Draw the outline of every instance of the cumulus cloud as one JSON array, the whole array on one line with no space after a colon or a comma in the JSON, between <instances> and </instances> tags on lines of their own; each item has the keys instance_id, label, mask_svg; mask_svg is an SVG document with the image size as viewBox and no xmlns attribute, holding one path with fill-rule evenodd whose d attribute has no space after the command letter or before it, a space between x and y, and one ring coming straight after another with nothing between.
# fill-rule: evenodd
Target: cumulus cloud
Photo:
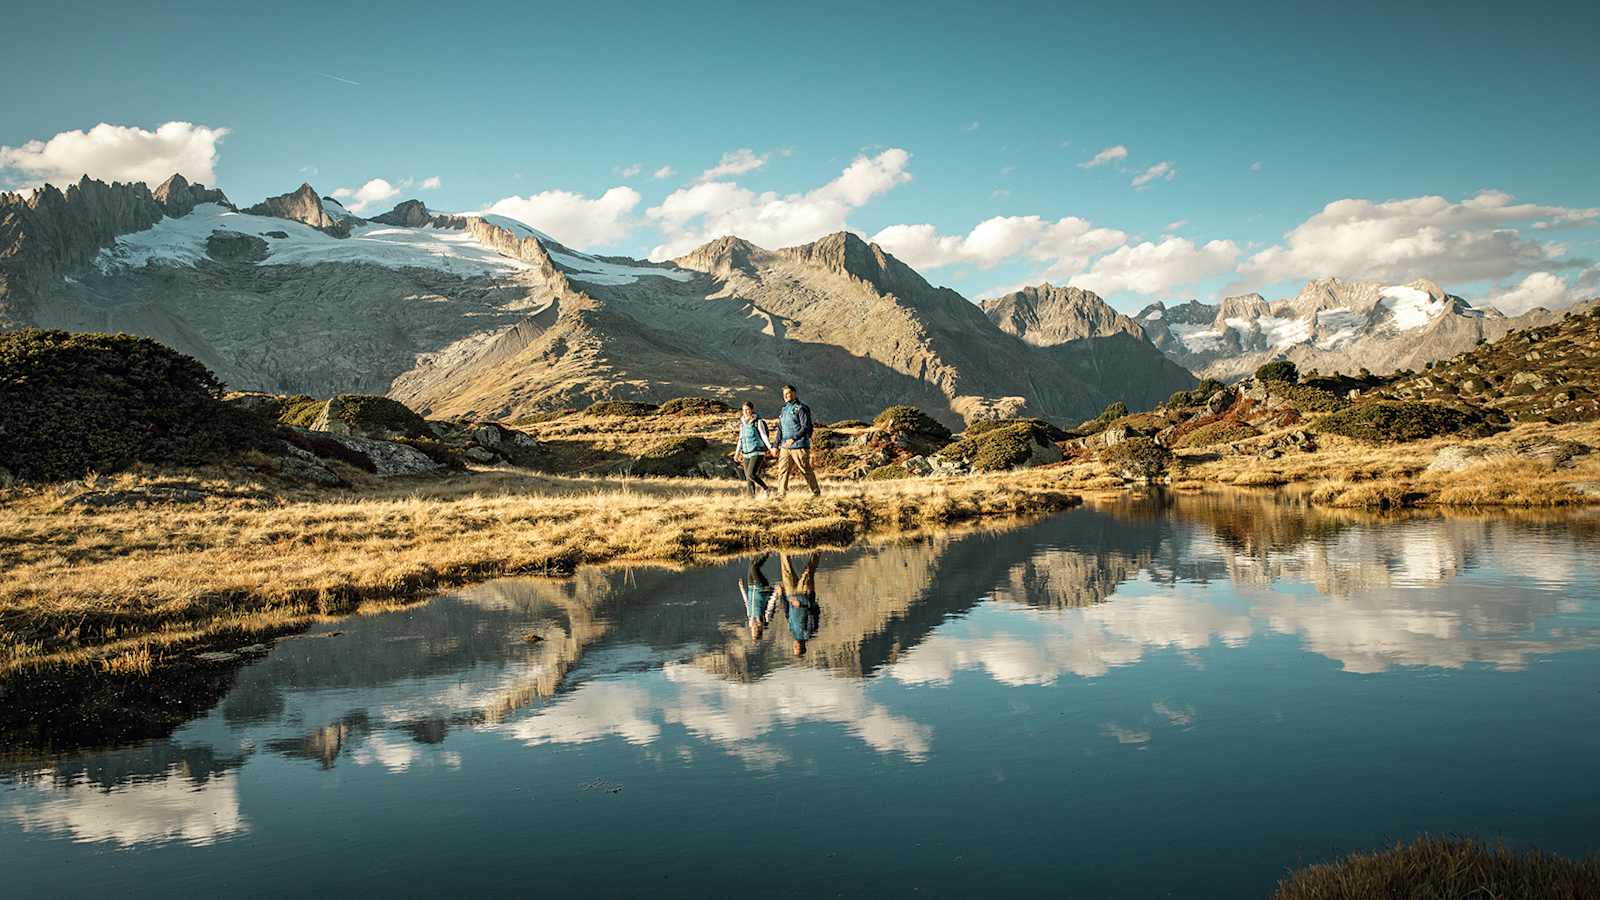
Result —
<instances>
[{"instance_id":1,"label":"cumulus cloud","mask_svg":"<svg viewBox=\"0 0 1600 900\"><path fill-rule=\"evenodd\" d=\"M400 188L381 178L375 178L368 181L359 188L354 189L342 187L333 191L333 196L343 201L348 200L345 207L352 212L358 214L375 205L391 199L400 193Z\"/></svg>"},{"instance_id":2,"label":"cumulus cloud","mask_svg":"<svg viewBox=\"0 0 1600 900\"><path fill-rule=\"evenodd\" d=\"M636 163L619 169L621 176L625 178L629 178L639 175L643 168L642 164Z\"/></svg>"},{"instance_id":3,"label":"cumulus cloud","mask_svg":"<svg viewBox=\"0 0 1600 900\"><path fill-rule=\"evenodd\" d=\"M1591 224L1600 219L1600 209L1583 209L1515 202L1509 194L1487 190L1458 203L1436 195L1376 202L1365 199L1343 199L1328 204L1320 211L1286 233L1284 241L1254 254L1240 266L1241 285L1256 287L1282 280L1331 276L1392 281L1428 277L1440 282L1502 281L1530 270L1548 270L1584 264L1579 260L1562 260L1566 247L1523 237L1513 226L1526 223L1547 228Z\"/></svg>"},{"instance_id":4,"label":"cumulus cloud","mask_svg":"<svg viewBox=\"0 0 1600 900\"><path fill-rule=\"evenodd\" d=\"M1117 145L1101 150L1090 159L1078 164L1079 168L1088 169L1095 168L1123 160L1128 156L1128 149L1123 145Z\"/></svg>"},{"instance_id":5,"label":"cumulus cloud","mask_svg":"<svg viewBox=\"0 0 1600 900\"><path fill-rule=\"evenodd\" d=\"M1089 270L1072 278L1069 284L1104 294L1126 291L1144 294L1164 293L1178 287L1190 285L1232 270L1240 254L1240 249L1232 240L1216 240L1200 245L1186 238L1168 237L1157 243L1146 241L1136 245L1126 244L1098 258Z\"/></svg>"},{"instance_id":6,"label":"cumulus cloud","mask_svg":"<svg viewBox=\"0 0 1600 900\"><path fill-rule=\"evenodd\" d=\"M578 249L606 246L618 242L630 232L634 224L631 214L642 198L638 192L626 186L615 186L594 199L575 192L552 190L524 197L514 196L504 198L491 205L486 211L511 217L551 235L563 243Z\"/></svg>"},{"instance_id":7,"label":"cumulus cloud","mask_svg":"<svg viewBox=\"0 0 1600 900\"><path fill-rule=\"evenodd\" d=\"M653 172L653 177L658 180L663 180L671 177L676 174L676 170L670 165L664 165Z\"/></svg>"},{"instance_id":8,"label":"cumulus cloud","mask_svg":"<svg viewBox=\"0 0 1600 900\"><path fill-rule=\"evenodd\" d=\"M1592 267L1581 274L1573 285L1563 278L1550 272L1541 271L1530 273L1513 287L1491 294L1485 301L1507 315L1519 315L1535 308L1560 309L1593 296L1600 287L1600 267Z\"/></svg>"},{"instance_id":9,"label":"cumulus cloud","mask_svg":"<svg viewBox=\"0 0 1600 900\"><path fill-rule=\"evenodd\" d=\"M1158 180L1172 181L1177 173L1175 167L1171 161L1163 161L1151 166L1133 178L1130 184L1136 189L1141 189Z\"/></svg>"},{"instance_id":10,"label":"cumulus cloud","mask_svg":"<svg viewBox=\"0 0 1600 900\"><path fill-rule=\"evenodd\" d=\"M215 166L220 141L230 133L228 128L215 128L174 120L152 130L101 123L88 130L63 131L46 140L31 140L17 147L0 146L0 179L18 185L46 183L65 184L77 181L82 175L109 181L141 181L154 187L176 172L193 182L216 184Z\"/></svg>"},{"instance_id":11,"label":"cumulus cloud","mask_svg":"<svg viewBox=\"0 0 1600 900\"><path fill-rule=\"evenodd\" d=\"M396 184L382 178L371 179L358 188L340 187L332 192L332 196L344 202L346 209L353 213L359 214L396 197L403 191L414 189L427 190L438 189L443 182L437 175L419 180L408 178Z\"/></svg>"},{"instance_id":12,"label":"cumulus cloud","mask_svg":"<svg viewBox=\"0 0 1600 900\"><path fill-rule=\"evenodd\" d=\"M674 192L645 214L661 229L666 240L651 251L650 259L659 260L674 257L717 237L735 235L767 247L789 246L845 229L849 213L873 198L912 178L906 170L911 155L903 149L891 148L872 156L860 155L833 180L807 193L785 195L753 192L730 181L704 181Z\"/></svg>"},{"instance_id":13,"label":"cumulus cloud","mask_svg":"<svg viewBox=\"0 0 1600 900\"><path fill-rule=\"evenodd\" d=\"M718 164L708 169L699 176L699 181L707 181L745 174L763 167L768 159L768 155L757 155L752 149L740 148L723 154Z\"/></svg>"},{"instance_id":14,"label":"cumulus cloud","mask_svg":"<svg viewBox=\"0 0 1600 900\"><path fill-rule=\"evenodd\" d=\"M1093 256L1119 246L1128 238L1121 230L1096 227L1088 221L1077 217L1065 217L1052 223L1038 216L1005 216L990 218L978 224L966 235L941 235L932 224L892 225L878 232L871 239L914 268L929 269L961 263L990 268L1018 255L1050 263L1045 276L1067 275L1082 269Z\"/></svg>"}]
</instances>

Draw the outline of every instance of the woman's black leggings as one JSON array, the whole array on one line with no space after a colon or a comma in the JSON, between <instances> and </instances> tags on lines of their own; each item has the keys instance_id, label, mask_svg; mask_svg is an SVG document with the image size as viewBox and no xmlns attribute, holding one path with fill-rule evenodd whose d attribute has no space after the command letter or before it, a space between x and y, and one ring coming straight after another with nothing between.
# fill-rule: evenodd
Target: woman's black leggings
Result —
<instances>
[{"instance_id":1,"label":"woman's black leggings","mask_svg":"<svg viewBox=\"0 0 1600 900\"><path fill-rule=\"evenodd\" d=\"M767 458L762 454L757 453L753 454L745 454L743 458L743 468L746 484L747 495L755 496L758 488L763 491L770 490L763 477L763 472Z\"/></svg>"}]
</instances>

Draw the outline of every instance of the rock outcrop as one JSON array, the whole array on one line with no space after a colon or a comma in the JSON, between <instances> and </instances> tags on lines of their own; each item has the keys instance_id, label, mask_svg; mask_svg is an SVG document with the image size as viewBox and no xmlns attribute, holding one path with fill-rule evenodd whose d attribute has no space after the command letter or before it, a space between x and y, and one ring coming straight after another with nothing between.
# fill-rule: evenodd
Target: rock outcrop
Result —
<instances>
[{"instance_id":1,"label":"rock outcrop","mask_svg":"<svg viewBox=\"0 0 1600 900\"><path fill-rule=\"evenodd\" d=\"M234 208L220 189L206 189L204 185L191 183L180 174L174 174L152 192L153 198L162 205L167 216L177 218L188 214L198 205L204 203L215 203L230 209Z\"/></svg>"},{"instance_id":2,"label":"rock outcrop","mask_svg":"<svg viewBox=\"0 0 1600 900\"><path fill-rule=\"evenodd\" d=\"M351 225L350 219L331 215L326 208L322 199L309 183L303 183L296 191L267 198L243 211L253 215L268 216L300 222L337 237L349 236Z\"/></svg>"}]
</instances>

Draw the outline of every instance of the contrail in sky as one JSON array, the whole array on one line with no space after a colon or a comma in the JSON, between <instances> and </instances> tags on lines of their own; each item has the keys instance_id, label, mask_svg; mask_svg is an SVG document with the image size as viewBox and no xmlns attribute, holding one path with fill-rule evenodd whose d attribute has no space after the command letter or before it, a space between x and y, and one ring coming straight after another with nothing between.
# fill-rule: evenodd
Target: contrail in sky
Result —
<instances>
[{"instance_id":1,"label":"contrail in sky","mask_svg":"<svg viewBox=\"0 0 1600 900\"><path fill-rule=\"evenodd\" d=\"M326 78L350 85L360 86L360 82L352 80L336 75L325 73L316 73L320 76Z\"/></svg>"}]
</instances>

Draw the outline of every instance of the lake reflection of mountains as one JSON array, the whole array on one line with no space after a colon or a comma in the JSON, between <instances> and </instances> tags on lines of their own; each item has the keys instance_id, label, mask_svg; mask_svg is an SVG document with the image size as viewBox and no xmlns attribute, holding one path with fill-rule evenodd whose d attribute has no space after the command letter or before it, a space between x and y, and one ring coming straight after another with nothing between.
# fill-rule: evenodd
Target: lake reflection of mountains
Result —
<instances>
[{"instance_id":1,"label":"lake reflection of mountains","mask_svg":"<svg viewBox=\"0 0 1600 900\"><path fill-rule=\"evenodd\" d=\"M161 741L10 766L0 819L85 840L202 842L249 830L233 796L236 771L264 754L321 767L371 766L399 774L420 766L461 766L463 750L450 736L465 729L534 746L579 744L609 738L650 746L669 731L688 733L759 769L788 761L783 732L804 723L830 723L870 750L914 762L935 752L935 730L901 709L876 684L941 685L968 671L1012 687L1098 677L1162 651L1187 655L1279 634L1357 674L1401 666L1522 668L1537 656L1600 645L1593 592L1573 594L1573 585L1594 584L1594 519L1428 518L1370 520L1244 496L1210 495L1142 500L1076 510L1033 525L918 538L824 554L815 577L820 617L803 657L796 657L782 611L759 640L751 638L738 585L747 561L686 571L594 569L566 581L506 578L407 610L349 619L279 643L268 656L240 667L220 704ZM777 581L776 553L765 573Z\"/></svg>"}]
</instances>

